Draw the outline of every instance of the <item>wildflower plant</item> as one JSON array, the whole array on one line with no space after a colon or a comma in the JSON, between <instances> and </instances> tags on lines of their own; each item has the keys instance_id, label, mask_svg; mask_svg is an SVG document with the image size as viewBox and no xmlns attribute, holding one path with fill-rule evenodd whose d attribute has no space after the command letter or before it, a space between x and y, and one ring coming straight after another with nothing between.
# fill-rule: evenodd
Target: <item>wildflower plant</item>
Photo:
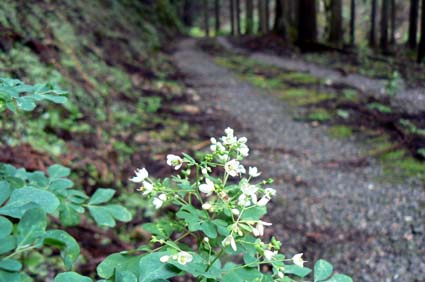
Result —
<instances>
[{"instance_id":1,"label":"wildflower plant","mask_svg":"<svg viewBox=\"0 0 425 282\"><path fill-rule=\"evenodd\" d=\"M167 216L154 222L144 224L143 228L153 234L150 244L131 252L113 254L98 266L98 275L106 281L138 281L144 282L163 281L177 276L188 275L201 282L218 281L228 282L243 281L305 281L311 270L305 266L301 253L290 256L286 256L280 252L283 244L274 237L265 242L266 229L273 224L262 220L267 211L267 206L276 195L276 189L269 187L273 180L259 180L260 173L256 167L244 168L243 161L249 153L246 137L237 138L231 128L226 128L224 136L218 139L211 138L211 152L204 155L203 159L198 161L185 153L181 156L171 155L167 156L167 164L179 172L171 178L152 179L146 169L138 169L130 180L138 185L137 190L145 197L150 200L156 209L162 209ZM340 274L332 275L333 269L332 264L320 259L314 266L313 281L344 282L352 281L350 277Z\"/></svg>"}]
</instances>

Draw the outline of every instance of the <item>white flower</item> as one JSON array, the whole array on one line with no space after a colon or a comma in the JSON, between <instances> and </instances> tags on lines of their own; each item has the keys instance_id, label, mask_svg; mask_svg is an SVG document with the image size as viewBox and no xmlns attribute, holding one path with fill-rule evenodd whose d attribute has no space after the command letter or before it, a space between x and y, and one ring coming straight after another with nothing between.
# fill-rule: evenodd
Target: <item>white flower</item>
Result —
<instances>
[{"instance_id":1,"label":"white flower","mask_svg":"<svg viewBox=\"0 0 425 282\"><path fill-rule=\"evenodd\" d=\"M238 139L238 143L243 144L245 144L247 142L247 138L246 137L242 137Z\"/></svg>"},{"instance_id":2,"label":"white flower","mask_svg":"<svg viewBox=\"0 0 425 282\"><path fill-rule=\"evenodd\" d=\"M165 263L169 261L170 257L171 256L165 255L160 258L160 262Z\"/></svg>"},{"instance_id":3,"label":"white flower","mask_svg":"<svg viewBox=\"0 0 425 282\"><path fill-rule=\"evenodd\" d=\"M273 258L277 253L277 251L264 250L264 256L266 260L271 261Z\"/></svg>"},{"instance_id":4,"label":"white flower","mask_svg":"<svg viewBox=\"0 0 425 282\"><path fill-rule=\"evenodd\" d=\"M232 212L235 216L239 216L240 215L240 211L237 209L235 208L231 210Z\"/></svg>"},{"instance_id":5,"label":"white flower","mask_svg":"<svg viewBox=\"0 0 425 282\"><path fill-rule=\"evenodd\" d=\"M222 242L222 245L225 247L230 245L233 250L236 251L237 249L236 243L233 236L231 235L230 235L226 237L225 238Z\"/></svg>"},{"instance_id":6,"label":"white flower","mask_svg":"<svg viewBox=\"0 0 425 282\"><path fill-rule=\"evenodd\" d=\"M241 194L238 198L238 205L243 206L248 206L250 205L250 201L246 194Z\"/></svg>"},{"instance_id":7,"label":"white flower","mask_svg":"<svg viewBox=\"0 0 425 282\"><path fill-rule=\"evenodd\" d=\"M193 257L190 253L183 251L182 251L177 254L177 262L182 265L184 265L191 262L193 258Z\"/></svg>"},{"instance_id":8,"label":"white flower","mask_svg":"<svg viewBox=\"0 0 425 282\"><path fill-rule=\"evenodd\" d=\"M249 154L249 149L247 145L243 144L241 144L238 150L238 151L243 157L247 157Z\"/></svg>"},{"instance_id":9,"label":"white flower","mask_svg":"<svg viewBox=\"0 0 425 282\"><path fill-rule=\"evenodd\" d=\"M232 128L228 127L223 131L225 132L227 136L233 136L234 134L234 130Z\"/></svg>"},{"instance_id":10,"label":"white flower","mask_svg":"<svg viewBox=\"0 0 425 282\"><path fill-rule=\"evenodd\" d=\"M254 236L259 237L264 235L264 226L271 226L272 224L273 223L269 223L259 220L255 228L253 228L253 232Z\"/></svg>"},{"instance_id":11,"label":"white flower","mask_svg":"<svg viewBox=\"0 0 425 282\"><path fill-rule=\"evenodd\" d=\"M276 195L276 190L272 188L266 188L265 190L265 194L270 197L272 197Z\"/></svg>"},{"instance_id":12,"label":"white flower","mask_svg":"<svg viewBox=\"0 0 425 282\"><path fill-rule=\"evenodd\" d=\"M258 191L258 187L254 185L250 185L249 183L244 183L241 187L242 192L247 195L251 195L250 196L254 194Z\"/></svg>"},{"instance_id":13,"label":"white flower","mask_svg":"<svg viewBox=\"0 0 425 282\"><path fill-rule=\"evenodd\" d=\"M143 192L142 195L146 195L150 194L153 190L154 189L153 185L149 182L145 181L143 181L143 185L138 189L138 191L142 191Z\"/></svg>"},{"instance_id":14,"label":"white flower","mask_svg":"<svg viewBox=\"0 0 425 282\"><path fill-rule=\"evenodd\" d=\"M298 266L303 267L303 264L307 261L305 261L302 259L303 253L298 253L300 254L295 254L292 258L293 263Z\"/></svg>"},{"instance_id":15,"label":"white flower","mask_svg":"<svg viewBox=\"0 0 425 282\"><path fill-rule=\"evenodd\" d=\"M258 172L258 171L257 167L249 167L249 175L252 177L257 177L261 175L261 172Z\"/></svg>"},{"instance_id":16,"label":"white flower","mask_svg":"<svg viewBox=\"0 0 425 282\"><path fill-rule=\"evenodd\" d=\"M162 207L163 203L167 200L167 196L164 194L160 194L159 196L153 199L153 204L156 209L158 209Z\"/></svg>"},{"instance_id":17,"label":"white flower","mask_svg":"<svg viewBox=\"0 0 425 282\"><path fill-rule=\"evenodd\" d=\"M170 154L168 155L167 156L167 163L169 166L173 166L175 170L177 170L181 167L183 163L183 159L176 155Z\"/></svg>"},{"instance_id":18,"label":"white flower","mask_svg":"<svg viewBox=\"0 0 425 282\"><path fill-rule=\"evenodd\" d=\"M230 175L230 176L235 177L239 174L242 174L246 172L244 167L240 163L240 162L235 159L234 159L225 163L224 167L226 172Z\"/></svg>"},{"instance_id":19,"label":"white flower","mask_svg":"<svg viewBox=\"0 0 425 282\"><path fill-rule=\"evenodd\" d=\"M236 143L237 141L237 139L234 135L234 130L229 127L225 129L226 136L223 136L221 139L224 145L232 145Z\"/></svg>"},{"instance_id":20,"label":"white flower","mask_svg":"<svg viewBox=\"0 0 425 282\"><path fill-rule=\"evenodd\" d=\"M284 273L280 271L278 273L278 277L282 279L284 278Z\"/></svg>"},{"instance_id":21,"label":"white flower","mask_svg":"<svg viewBox=\"0 0 425 282\"><path fill-rule=\"evenodd\" d=\"M207 210L211 209L212 205L209 203L205 203L202 205L202 209Z\"/></svg>"},{"instance_id":22,"label":"white flower","mask_svg":"<svg viewBox=\"0 0 425 282\"><path fill-rule=\"evenodd\" d=\"M257 203L258 206L266 206L271 199L269 196L266 195L262 197Z\"/></svg>"},{"instance_id":23,"label":"white flower","mask_svg":"<svg viewBox=\"0 0 425 282\"><path fill-rule=\"evenodd\" d=\"M129 180L135 183L139 183L145 180L148 176L148 171L144 168L142 169L136 169L135 173L136 175L137 176L133 177L130 179Z\"/></svg>"},{"instance_id":24,"label":"white flower","mask_svg":"<svg viewBox=\"0 0 425 282\"><path fill-rule=\"evenodd\" d=\"M201 184L199 187L199 189L202 193L206 193L208 197L210 195L211 195L214 190L214 184L210 179L206 178L205 180L206 182L205 184Z\"/></svg>"}]
</instances>

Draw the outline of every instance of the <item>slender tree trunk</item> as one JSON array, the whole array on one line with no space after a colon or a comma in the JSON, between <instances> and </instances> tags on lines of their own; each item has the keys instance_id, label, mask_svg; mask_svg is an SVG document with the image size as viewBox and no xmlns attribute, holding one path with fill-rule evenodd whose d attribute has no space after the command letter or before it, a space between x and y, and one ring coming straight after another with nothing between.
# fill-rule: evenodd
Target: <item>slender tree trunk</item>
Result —
<instances>
[{"instance_id":1,"label":"slender tree trunk","mask_svg":"<svg viewBox=\"0 0 425 282\"><path fill-rule=\"evenodd\" d=\"M396 20L396 0L391 0L391 13L390 30L391 30L390 35L390 41L391 45L393 45L395 44Z\"/></svg>"},{"instance_id":2,"label":"slender tree trunk","mask_svg":"<svg viewBox=\"0 0 425 282\"><path fill-rule=\"evenodd\" d=\"M204 25L206 36L208 37L210 36L209 21L209 13L208 0L203 0L204 19Z\"/></svg>"},{"instance_id":3,"label":"slender tree trunk","mask_svg":"<svg viewBox=\"0 0 425 282\"><path fill-rule=\"evenodd\" d=\"M246 0L246 34L252 34L253 32L253 25L254 21L253 16L253 0Z\"/></svg>"},{"instance_id":4,"label":"slender tree trunk","mask_svg":"<svg viewBox=\"0 0 425 282\"><path fill-rule=\"evenodd\" d=\"M259 33L263 33L264 32L263 28L264 22L264 3L263 1L265 0L258 0L257 2L258 20L258 29Z\"/></svg>"},{"instance_id":5,"label":"slender tree trunk","mask_svg":"<svg viewBox=\"0 0 425 282\"><path fill-rule=\"evenodd\" d=\"M286 5L285 5L287 1L285 0L276 0L275 5L275 19L273 29L274 32L286 39L288 38L288 21L287 17L288 13Z\"/></svg>"},{"instance_id":6,"label":"slender tree trunk","mask_svg":"<svg viewBox=\"0 0 425 282\"><path fill-rule=\"evenodd\" d=\"M265 30L267 33L270 29L270 23L269 25L270 19L270 4L269 0L264 0L265 3L263 4L265 5L264 12L265 28Z\"/></svg>"},{"instance_id":7,"label":"slender tree trunk","mask_svg":"<svg viewBox=\"0 0 425 282\"><path fill-rule=\"evenodd\" d=\"M377 5L377 0L372 0L371 14L371 25L369 37L369 46L373 48L374 47L376 46L376 23Z\"/></svg>"},{"instance_id":8,"label":"slender tree trunk","mask_svg":"<svg viewBox=\"0 0 425 282\"><path fill-rule=\"evenodd\" d=\"M299 0L298 3L298 43L311 42L315 42L317 38L317 25L316 0Z\"/></svg>"},{"instance_id":9,"label":"slender tree trunk","mask_svg":"<svg viewBox=\"0 0 425 282\"><path fill-rule=\"evenodd\" d=\"M353 47L355 45L355 41L356 15L356 4L355 0L351 0L350 17L350 43Z\"/></svg>"},{"instance_id":10,"label":"slender tree trunk","mask_svg":"<svg viewBox=\"0 0 425 282\"><path fill-rule=\"evenodd\" d=\"M193 0L185 0L183 4L183 19L182 19L184 24L189 27L193 25L193 17L194 11L193 4Z\"/></svg>"},{"instance_id":11,"label":"slender tree trunk","mask_svg":"<svg viewBox=\"0 0 425 282\"><path fill-rule=\"evenodd\" d=\"M421 34L420 41L418 49L418 63L421 63L424 58L425 54L425 0L422 1L421 20Z\"/></svg>"},{"instance_id":12,"label":"slender tree trunk","mask_svg":"<svg viewBox=\"0 0 425 282\"><path fill-rule=\"evenodd\" d=\"M408 44L411 49L412 49L416 48L417 44L418 23L419 9L419 0L411 0L410 3L409 24L409 29Z\"/></svg>"},{"instance_id":13,"label":"slender tree trunk","mask_svg":"<svg viewBox=\"0 0 425 282\"><path fill-rule=\"evenodd\" d=\"M235 16L234 18L235 13L234 0L230 0L230 14L231 30L231 35L234 36L235 34Z\"/></svg>"},{"instance_id":14,"label":"slender tree trunk","mask_svg":"<svg viewBox=\"0 0 425 282\"><path fill-rule=\"evenodd\" d=\"M380 27L381 31L380 43L380 47L384 53L388 52L388 27L389 7L389 0L383 0L382 4L381 21Z\"/></svg>"},{"instance_id":15,"label":"slender tree trunk","mask_svg":"<svg viewBox=\"0 0 425 282\"><path fill-rule=\"evenodd\" d=\"M220 19L220 0L215 0L215 31L216 37L220 31L221 24Z\"/></svg>"},{"instance_id":16,"label":"slender tree trunk","mask_svg":"<svg viewBox=\"0 0 425 282\"><path fill-rule=\"evenodd\" d=\"M329 41L332 43L339 45L341 44L343 40L342 19L342 0L331 0L331 5L330 9L331 13L330 20L330 26Z\"/></svg>"},{"instance_id":17,"label":"slender tree trunk","mask_svg":"<svg viewBox=\"0 0 425 282\"><path fill-rule=\"evenodd\" d=\"M236 20L237 34L240 35L241 35L241 19L240 15L241 13L240 0L236 0Z\"/></svg>"}]
</instances>

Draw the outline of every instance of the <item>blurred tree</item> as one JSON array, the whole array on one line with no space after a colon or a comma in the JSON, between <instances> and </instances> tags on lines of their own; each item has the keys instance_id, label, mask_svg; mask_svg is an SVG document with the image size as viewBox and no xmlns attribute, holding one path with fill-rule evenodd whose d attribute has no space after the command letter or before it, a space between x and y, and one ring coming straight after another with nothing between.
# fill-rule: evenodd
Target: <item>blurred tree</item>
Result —
<instances>
[{"instance_id":1,"label":"blurred tree","mask_svg":"<svg viewBox=\"0 0 425 282\"><path fill-rule=\"evenodd\" d=\"M252 34L253 32L253 27L254 21L253 17L254 9L254 5L253 0L246 0L246 34Z\"/></svg>"},{"instance_id":2,"label":"blurred tree","mask_svg":"<svg viewBox=\"0 0 425 282\"><path fill-rule=\"evenodd\" d=\"M203 4L204 18L204 26L205 32L207 37L209 37L210 33L209 26L209 9L208 0L203 0Z\"/></svg>"},{"instance_id":3,"label":"blurred tree","mask_svg":"<svg viewBox=\"0 0 425 282\"><path fill-rule=\"evenodd\" d=\"M240 35L241 35L241 9L240 0L236 0L236 12L235 10L236 14L236 20L237 34Z\"/></svg>"},{"instance_id":4,"label":"blurred tree","mask_svg":"<svg viewBox=\"0 0 425 282\"><path fill-rule=\"evenodd\" d=\"M265 7L264 3L265 4L264 0L258 0L257 11L258 9L258 18L259 20L258 25L259 23L258 29L259 33L265 33Z\"/></svg>"},{"instance_id":5,"label":"blurred tree","mask_svg":"<svg viewBox=\"0 0 425 282\"><path fill-rule=\"evenodd\" d=\"M215 8L214 6L215 13L215 31L216 37L219 34L220 30L221 23L220 22L220 0L215 0Z\"/></svg>"},{"instance_id":6,"label":"blurred tree","mask_svg":"<svg viewBox=\"0 0 425 282\"><path fill-rule=\"evenodd\" d=\"M385 53L389 52L388 51L388 27L389 7L389 0L383 0L382 4L381 19L380 30L381 28L380 46L381 50Z\"/></svg>"},{"instance_id":7,"label":"blurred tree","mask_svg":"<svg viewBox=\"0 0 425 282\"><path fill-rule=\"evenodd\" d=\"M413 49L416 48L417 44L418 21L419 9L419 0L410 0L409 24L408 39L408 43L409 47Z\"/></svg>"},{"instance_id":8,"label":"blurred tree","mask_svg":"<svg viewBox=\"0 0 425 282\"><path fill-rule=\"evenodd\" d=\"M356 15L356 4L355 0L351 0L350 15L350 43L353 47L355 45L355 41Z\"/></svg>"},{"instance_id":9,"label":"blurred tree","mask_svg":"<svg viewBox=\"0 0 425 282\"><path fill-rule=\"evenodd\" d=\"M339 45L342 43L343 39L343 32L342 25L343 27L342 18L342 0L331 0L330 3L330 21L329 40L330 42Z\"/></svg>"},{"instance_id":10,"label":"blurred tree","mask_svg":"<svg viewBox=\"0 0 425 282\"><path fill-rule=\"evenodd\" d=\"M286 0L276 0L275 7L275 19L273 29L274 32L286 39L288 39L288 14L289 14L287 9L288 7L286 6L288 1Z\"/></svg>"},{"instance_id":11,"label":"blurred tree","mask_svg":"<svg viewBox=\"0 0 425 282\"><path fill-rule=\"evenodd\" d=\"M231 31L231 35L234 36L235 34L235 13L234 0L230 0L229 3L230 1L230 15Z\"/></svg>"},{"instance_id":12,"label":"blurred tree","mask_svg":"<svg viewBox=\"0 0 425 282\"><path fill-rule=\"evenodd\" d=\"M369 46L373 48L376 47L376 27L377 9L377 0L371 0L371 20L370 24L371 26L369 36Z\"/></svg>"},{"instance_id":13,"label":"blurred tree","mask_svg":"<svg viewBox=\"0 0 425 282\"><path fill-rule=\"evenodd\" d=\"M396 4L396 0L391 0L391 12L390 29L390 41L391 45L394 45L395 43L396 24L396 8L397 10Z\"/></svg>"},{"instance_id":14,"label":"blurred tree","mask_svg":"<svg viewBox=\"0 0 425 282\"><path fill-rule=\"evenodd\" d=\"M315 42L317 38L317 23L316 0L299 0L298 3L298 42L300 43L311 42Z\"/></svg>"},{"instance_id":15,"label":"blurred tree","mask_svg":"<svg viewBox=\"0 0 425 282\"><path fill-rule=\"evenodd\" d=\"M417 58L418 63L421 63L424 58L425 54L425 0L422 1L421 20L421 33L419 46L418 51L418 60Z\"/></svg>"},{"instance_id":16,"label":"blurred tree","mask_svg":"<svg viewBox=\"0 0 425 282\"><path fill-rule=\"evenodd\" d=\"M184 0L182 12L183 13L182 20L185 25L189 27L193 25L194 19L194 4L193 0Z\"/></svg>"},{"instance_id":17,"label":"blurred tree","mask_svg":"<svg viewBox=\"0 0 425 282\"><path fill-rule=\"evenodd\" d=\"M267 33L270 29L269 23L270 21L270 1L268 0L264 0L265 2L264 14L265 24L265 30Z\"/></svg>"}]
</instances>

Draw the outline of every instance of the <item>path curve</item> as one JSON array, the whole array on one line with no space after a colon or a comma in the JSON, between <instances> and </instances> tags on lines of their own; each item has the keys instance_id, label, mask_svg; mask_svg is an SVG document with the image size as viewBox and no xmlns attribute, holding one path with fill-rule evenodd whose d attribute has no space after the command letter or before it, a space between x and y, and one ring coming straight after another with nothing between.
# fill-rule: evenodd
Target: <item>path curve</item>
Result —
<instances>
[{"instance_id":1,"label":"path curve","mask_svg":"<svg viewBox=\"0 0 425 282\"><path fill-rule=\"evenodd\" d=\"M253 149L248 161L252 164L258 166L265 177L273 177L280 196L274 203L270 211L270 220L274 223L272 232L282 240L286 253L304 252L310 262L320 257L333 262L337 270L353 276L355 281L376 282L406 281L411 282L425 281L425 192L421 184L412 180L402 184L383 183L376 180L382 172L379 166L371 159L369 166L346 169L323 165L329 159L350 159L359 155L360 151L354 142L334 140L328 137L324 127L314 128L307 124L293 121L291 107L265 91L254 87L240 80L228 70L215 64L210 56L198 48L195 39L184 39L179 44L173 60L187 78L187 82L199 93L201 106L204 111L221 111L229 126L237 128L237 133L247 136Z\"/></svg>"}]
</instances>

